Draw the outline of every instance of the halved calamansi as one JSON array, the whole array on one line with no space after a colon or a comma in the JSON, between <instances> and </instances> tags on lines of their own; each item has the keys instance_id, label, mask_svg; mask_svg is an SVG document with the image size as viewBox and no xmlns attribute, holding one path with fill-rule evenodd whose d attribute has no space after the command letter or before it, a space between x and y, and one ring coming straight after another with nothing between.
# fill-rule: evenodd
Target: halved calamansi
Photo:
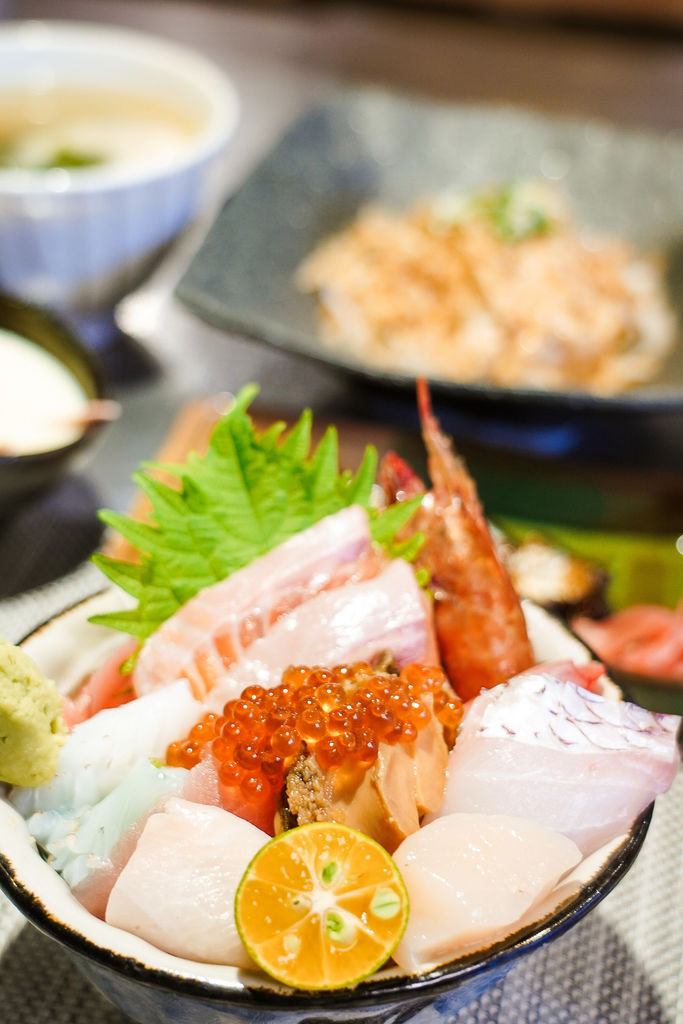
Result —
<instances>
[{"instance_id":1,"label":"halved calamansi","mask_svg":"<svg viewBox=\"0 0 683 1024\"><path fill-rule=\"evenodd\" d=\"M299 989L332 989L354 985L376 971L390 957L404 931L408 914L408 897L398 869L387 851L371 838L345 825L322 822L302 826L282 833L261 848L247 868L236 893L235 914L238 931L247 950L258 965L276 979Z\"/></svg>"}]
</instances>

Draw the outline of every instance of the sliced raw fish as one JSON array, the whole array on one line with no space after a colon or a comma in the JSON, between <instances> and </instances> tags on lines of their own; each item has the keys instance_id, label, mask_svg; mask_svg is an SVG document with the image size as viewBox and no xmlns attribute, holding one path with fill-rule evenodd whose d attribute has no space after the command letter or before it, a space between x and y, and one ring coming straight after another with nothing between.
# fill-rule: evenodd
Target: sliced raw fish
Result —
<instances>
[{"instance_id":1,"label":"sliced raw fish","mask_svg":"<svg viewBox=\"0 0 683 1024\"><path fill-rule=\"evenodd\" d=\"M190 680L197 695L201 697L224 675L226 667L233 663L255 639L262 636L279 617L322 590L340 585L357 574L360 579L379 570L379 558L373 557L367 512L359 506L350 506L303 530L224 580L202 590L159 628L144 644L135 667L133 679L135 690L140 695L182 676Z\"/></svg>"},{"instance_id":2,"label":"sliced raw fish","mask_svg":"<svg viewBox=\"0 0 683 1024\"><path fill-rule=\"evenodd\" d=\"M278 620L265 637L254 642L245 656L226 671L225 678L208 696L207 706L220 710L226 701L237 697L246 686L256 684L266 687L278 686L283 671L289 664L324 665L330 666L371 659L384 651L390 651L399 667L411 662L438 663L429 604L416 581L413 569L401 559L395 559L376 577L360 583L352 583L318 594Z\"/></svg>"},{"instance_id":3,"label":"sliced raw fish","mask_svg":"<svg viewBox=\"0 0 683 1024\"><path fill-rule=\"evenodd\" d=\"M104 709L119 706L135 698L130 674L124 675L120 669L137 648L137 639L130 639L114 651L78 690L74 696L63 696L62 716L66 725L69 729Z\"/></svg>"},{"instance_id":4,"label":"sliced raw fish","mask_svg":"<svg viewBox=\"0 0 683 1024\"><path fill-rule=\"evenodd\" d=\"M572 622L572 628L610 665L635 673L683 682L683 600L675 610L657 605L638 605L623 609L604 619L596 621L586 617L575 618Z\"/></svg>"},{"instance_id":5,"label":"sliced raw fish","mask_svg":"<svg viewBox=\"0 0 683 1024\"><path fill-rule=\"evenodd\" d=\"M627 830L638 814L673 782L680 760L677 739L679 716L658 714L626 702L609 699L558 679L540 666L478 696L469 706L449 760L446 790L439 816L456 812L507 813L527 817L572 838L585 855Z\"/></svg>"},{"instance_id":6,"label":"sliced raw fish","mask_svg":"<svg viewBox=\"0 0 683 1024\"><path fill-rule=\"evenodd\" d=\"M402 968L415 971L425 971L466 953L498 941L515 930L515 924L545 899L560 879L581 860L580 851L570 839L528 820L506 815L450 814L425 826L404 840L393 855L407 888L410 904L410 913L406 930L393 957Z\"/></svg>"},{"instance_id":7,"label":"sliced raw fish","mask_svg":"<svg viewBox=\"0 0 683 1024\"><path fill-rule=\"evenodd\" d=\"M119 785L92 807L85 807L79 812L37 811L27 821L29 831L47 852L49 861L72 888L83 881L88 874L104 865L122 834L163 798L181 791L189 774L187 769L160 767L147 760L143 760L134 766Z\"/></svg>"},{"instance_id":8,"label":"sliced raw fish","mask_svg":"<svg viewBox=\"0 0 683 1024\"><path fill-rule=\"evenodd\" d=\"M294 824L301 825L316 821L333 821L348 825L368 835L392 852L404 838L420 828L415 795L415 765L410 752L403 745L380 743L376 762L368 769L352 764L333 770L323 771L313 754L303 755L294 763L285 780L285 795L287 811L293 815Z\"/></svg>"},{"instance_id":9,"label":"sliced raw fish","mask_svg":"<svg viewBox=\"0 0 683 1024\"><path fill-rule=\"evenodd\" d=\"M137 935L171 954L202 962L228 964L248 968L254 965L239 939L234 919L234 900L237 887L250 859L271 838L251 824L221 808L196 804L174 797L167 802L162 812L150 816L134 851L112 890L105 914L108 923Z\"/></svg>"},{"instance_id":10,"label":"sliced raw fish","mask_svg":"<svg viewBox=\"0 0 683 1024\"><path fill-rule=\"evenodd\" d=\"M216 762L208 751L204 757L187 773L187 777L180 796L190 802L219 806L221 802Z\"/></svg>"},{"instance_id":11,"label":"sliced raw fish","mask_svg":"<svg viewBox=\"0 0 683 1024\"><path fill-rule=\"evenodd\" d=\"M576 686L606 696L610 695L602 691L606 678L605 669L601 662L591 661L578 665L568 659L554 662L545 662L542 667L544 673L563 683L572 683ZM538 675L538 666L525 671L519 675L529 674Z\"/></svg>"},{"instance_id":12,"label":"sliced raw fish","mask_svg":"<svg viewBox=\"0 0 683 1024\"><path fill-rule=\"evenodd\" d=\"M286 775L283 805L298 825L321 820L341 822L364 832L392 852L406 836L417 830L423 813L439 808L443 797L448 751L441 724L433 717L420 731L415 741L409 744L380 742L376 761L368 768L352 761L339 768L322 770L314 754L302 754Z\"/></svg>"},{"instance_id":13,"label":"sliced raw fish","mask_svg":"<svg viewBox=\"0 0 683 1024\"><path fill-rule=\"evenodd\" d=\"M13 789L11 801L25 817L38 810L77 810L87 805L93 805L113 790L125 777L135 763L144 758L153 758L163 762L169 742L186 733L202 714L204 708L194 699L187 680L179 680L146 696L116 708L104 710L73 728L61 750L57 773L49 784L35 789Z\"/></svg>"}]
</instances>

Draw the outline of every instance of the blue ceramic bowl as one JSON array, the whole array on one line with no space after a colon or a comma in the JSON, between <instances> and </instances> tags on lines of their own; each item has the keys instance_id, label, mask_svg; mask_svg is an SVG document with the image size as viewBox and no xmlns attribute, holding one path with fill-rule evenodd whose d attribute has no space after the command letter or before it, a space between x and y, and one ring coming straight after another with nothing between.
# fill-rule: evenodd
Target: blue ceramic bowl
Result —
<instances>
[{"instance_id":1,"label":"blue ceramic bowl","mask_svg":"<svg viewBox=\"0 0 683 1024\"><path fill-rule=\"evenodd\" d=\"M393 967L385 968L355 988L331 992L301 992L284 987L259 972L193 962L164 953L139 938L94 918L73 898L67 886L38 853L21 816L4 800L0 800L0 888L33 924L61 946L96 987L134 1021L144 1024L219 1024L243 1021L252 1024L321 1024L325 1021L396 1022L415 1018L421 1024L444 1021L505 976L518 961L568 930L599 903L627 872L644 842L652 809L640 816L625 836L587 858L524 926L495 944L445 964L423 975L412 975ZM24 645L34 659L67 691L84 671L98 662L111 641L111 631L87 624L87 616L113 604L110 591L70 609L33 634ZM532 639L540 657L574 655L577 642L535 608Z\"/></svg>"},{"instance_id":2,"label":"blue ceramic bowl","mask_svg":"<svg viewBox=\"0 0 683 1024\"><path fill-rule=\"evenodd\" d=\"M43 169L9 166L0 167L0 286L28 300L55 307L86 311L104 309L137 283L163 248L196 216L217 185L222 155L236 128L240 104L230 78L204 56L164 39L116 26L56 21L8 22L0 25L0 103L12 103L12 96L31 95L41 100L43 111L58 103L57 94L77 95L80 113L97 122L98 110L92 97L104 94L121 97L120 105L162 105L183 113L195 126L192 136L176 147L154 146L154 127L146 133L144 142L127 140L125 154L86 167L59 164ZM62 145L66 151L75 144L66 140Z\"/></svg>"}]
</instances>

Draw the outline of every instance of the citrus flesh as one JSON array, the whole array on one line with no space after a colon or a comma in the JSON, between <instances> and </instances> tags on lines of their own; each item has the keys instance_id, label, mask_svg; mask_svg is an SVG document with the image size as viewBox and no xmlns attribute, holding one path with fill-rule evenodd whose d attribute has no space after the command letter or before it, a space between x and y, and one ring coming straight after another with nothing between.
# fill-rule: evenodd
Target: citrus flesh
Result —
<instances>
[{"instance_id":1,"label":"citrus flesh","mask_svg":"<svg viewBox=\"0 0 683 1024\"><path fill-rule=\"evenodd\" d=\"M408 914L408 898L400 873L387 851L371 838L350 827L336 823L318 822L291 829L275 837L257 852L247 868L236 893L235 918L239 934L250 955L262 969L281 982L300 989L332 989L353 985L372 974L389 958L403 934Z\"/></svg>"}]
</instances>

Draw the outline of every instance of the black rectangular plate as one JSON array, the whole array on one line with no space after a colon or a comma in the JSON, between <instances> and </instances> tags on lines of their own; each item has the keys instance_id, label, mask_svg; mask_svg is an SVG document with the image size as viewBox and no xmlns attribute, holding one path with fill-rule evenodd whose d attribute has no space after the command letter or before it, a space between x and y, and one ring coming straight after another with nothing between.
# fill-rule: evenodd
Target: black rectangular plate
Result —
<instances>
[{"instance_id":1,"label":"black rectangular plate","mask_svg":"<svg viewBox=\"0 0 683 1024\"><path fill-rule=\"evenodd\" d=\"M420 197L448 187L467 189L518 178L544 178L556 182L568 196L578 222L589 228L627 238L641 248L664 256L669 296L683 324L683 136L659 135L617 128L609 124L558 118L507 106L438 104L364 88L338 91L298 121L223 208L178 285L177 294L184 304L210 323L360 376L377 385L413 389L413 377L378 369L326 348L317 339L315 301L294 288L293 273L318 242L350 221L360 206L371 200L403 209ZM574 392L503 388L487 384L460 384L432 378L432 386L444 401L453 398L582 408L650 411L683 410L683 345L679 344L656 381L618 396L602 397Z\"/></svg>"}]
</instances>

